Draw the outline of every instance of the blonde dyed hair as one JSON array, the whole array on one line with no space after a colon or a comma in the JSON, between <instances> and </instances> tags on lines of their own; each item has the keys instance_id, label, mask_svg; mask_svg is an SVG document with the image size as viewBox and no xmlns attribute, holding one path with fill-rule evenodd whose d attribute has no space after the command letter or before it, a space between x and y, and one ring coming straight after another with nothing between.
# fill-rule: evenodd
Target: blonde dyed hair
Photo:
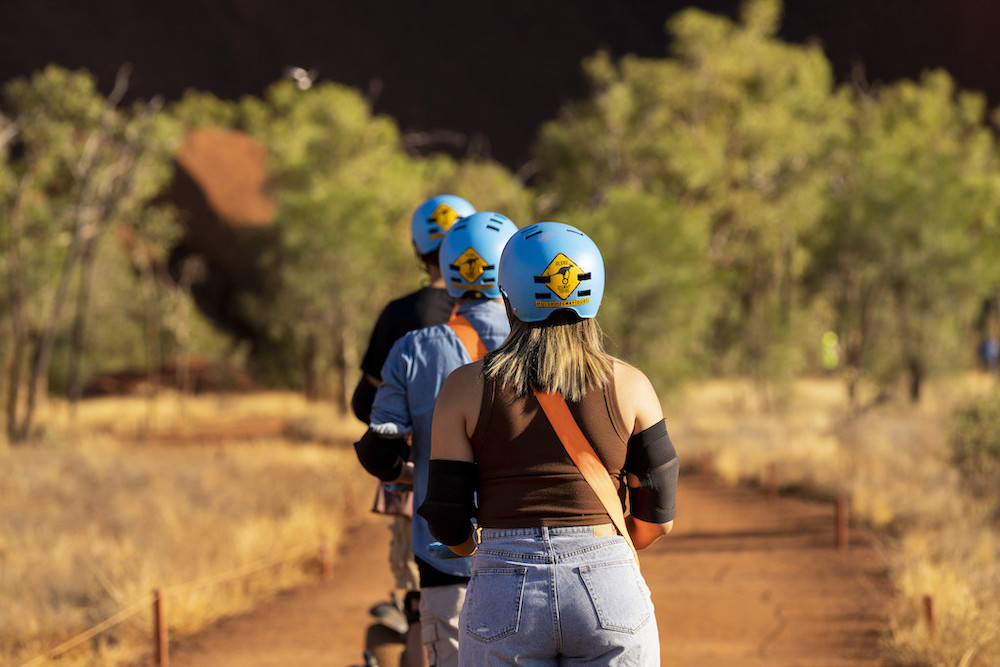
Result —
<instances>
[{"instance_id":1,"label":"blonde dyed hair","mask_svg":"<svg viewBox=\"0 0 1000 667\"><path fill-rule=\"evenodd\" d=\"M564 318L560 312L545 322L528 323L512 318L510 334L501 346L486 357L483 375L488 379L496 379L503 387L512 386L519 397L529 395L535 386L544 391L559 391L566 400L579 401L587 391L603 387L612 377L612 357L603 350L603 335L595 319Z\"/></svg>"}]
</instances>

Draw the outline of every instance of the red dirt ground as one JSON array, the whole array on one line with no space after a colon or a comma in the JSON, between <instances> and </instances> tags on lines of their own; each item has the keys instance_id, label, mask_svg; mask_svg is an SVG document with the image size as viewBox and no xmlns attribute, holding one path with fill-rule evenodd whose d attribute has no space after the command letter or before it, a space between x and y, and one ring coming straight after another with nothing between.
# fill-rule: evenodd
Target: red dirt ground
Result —
<instances>
[{"instance_id":1,"label":"red dirt ground","mask_svg":"<svg viewBox=\"0 0 1000 667\"><path fill-rule=\"evenodd\" d=\"M678 516L673 533L640 554L641 566L653 595L660 634L663 665L816 666L883 665L878 646L888 627L889 590L884 555L873 535L854 530L847 551L836 549L835 504L788 496L770 500L758 490L709 484L693 477L682 476L678 499ZM248 615L228 619L198 635L175 642L170 661L174 667L231 667L319 665L337 667L360 665L370 605L385 599L392 584L387 565L388 524L384 517L372 516L351 535L346 544L367 546L338 554L331 579L282 594Z\"/></svg>"}]
</instances>

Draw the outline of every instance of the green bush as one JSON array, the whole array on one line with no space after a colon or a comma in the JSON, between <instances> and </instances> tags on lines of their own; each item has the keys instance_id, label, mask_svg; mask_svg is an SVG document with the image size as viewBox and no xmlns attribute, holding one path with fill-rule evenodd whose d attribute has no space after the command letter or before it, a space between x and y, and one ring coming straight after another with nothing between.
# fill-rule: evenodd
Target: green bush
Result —
<instances>
[{"instance_id":1,"label":"green bush","mask_svg":"<svg viewBox=\"0 0 1000 667\"><path fill-rule=\"evenodd\" d=\"M992 499L1000 506L1000 401L996 395L970 401L957 407L953 415L950 441L951 461L959 471L973 493L981 497Z\"/></svg>"}]
</instances>

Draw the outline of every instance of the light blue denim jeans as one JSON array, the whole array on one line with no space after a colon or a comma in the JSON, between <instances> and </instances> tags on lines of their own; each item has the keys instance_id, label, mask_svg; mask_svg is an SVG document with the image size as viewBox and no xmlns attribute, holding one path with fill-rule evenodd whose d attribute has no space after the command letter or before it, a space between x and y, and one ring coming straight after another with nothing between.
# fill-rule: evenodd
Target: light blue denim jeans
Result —
<instances>
[{"instance_id":1,"label":"light blue denim jeans","mask_svg":"<svg viewBox=\"0 0 1000 667\"><path fill-rule=\"evenodd\" d=\"M505 529L483 529L480 546L473 557L472 574L460 619L459 664L464 666L499 665L620 665L655 666L660 664L658 632L650 593L627 543L619 535L595 536L593 527L576 527Z\"/></svg>"}]
</instances>

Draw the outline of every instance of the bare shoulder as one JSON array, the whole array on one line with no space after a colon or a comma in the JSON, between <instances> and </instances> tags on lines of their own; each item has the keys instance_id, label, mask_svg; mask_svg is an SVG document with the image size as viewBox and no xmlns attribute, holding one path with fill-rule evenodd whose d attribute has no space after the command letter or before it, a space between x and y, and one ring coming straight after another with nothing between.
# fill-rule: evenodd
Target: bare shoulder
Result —
<instances>
[{"instance_id":1,"label":"bare shoulder","mask_svg":"<svg viewBox=\"0 0 1000 667\"><path fill-rule=\"evenodd\" d=\"M627 394L634 398L656 398L655 390L648 378L642 371L628 363L618 359L614 359L613 365L616 389L619 394Z\"/></svg>"},{"instance_id":2,"label":"bare shoulder","mask_svg":"<svg viewBox=\"0 0 1000 667\"><path fill-rule=\"evenodd\" d=\"M484 363L480 360L460 367L451 372L446 379L438 396L434 415L440 413L452 414L461 417L465 420L474 419L478 414L482 398L483 386L482 372Z\"/></svg>"},{"instance_id":3,"label":"bare shoulder","mask_svg":"<svg viewBox=\"0 0 1000 667\"><path fill-rule=\"evenodd\" d=\"M646 375L637 368L616 358L613 365L616 391L618 397L619 407L625 423L633 428L632 433L637 433L655 424L663 418L662 407L654 388Z\"/></svg>"},{"instance_id":4,"label":"bare shoulder","mask_svg":"<svg viewBox=\"0 0 1000 667\"><path fill-rule=\"evenodd\" d=\"M463 390L467 390L482 386L482 382L483 361L479 360L459 367L450 373L446 380L446 386L450 384L453 389Z\"/></svg>"},{"instance_id":5,"label":"bare shoulder","mask_svg":"<svg viewBox=\"0 0 1000 667\"><path fill-rule=\"evenodd\" d=\"M469 439L474 431L482 398L483 384L481 376L482 363L478 362L456 368L446 379L437 398L432 419L431 450L431 458L473 461L473 453Z\"/></svg>"}]
</instances>

